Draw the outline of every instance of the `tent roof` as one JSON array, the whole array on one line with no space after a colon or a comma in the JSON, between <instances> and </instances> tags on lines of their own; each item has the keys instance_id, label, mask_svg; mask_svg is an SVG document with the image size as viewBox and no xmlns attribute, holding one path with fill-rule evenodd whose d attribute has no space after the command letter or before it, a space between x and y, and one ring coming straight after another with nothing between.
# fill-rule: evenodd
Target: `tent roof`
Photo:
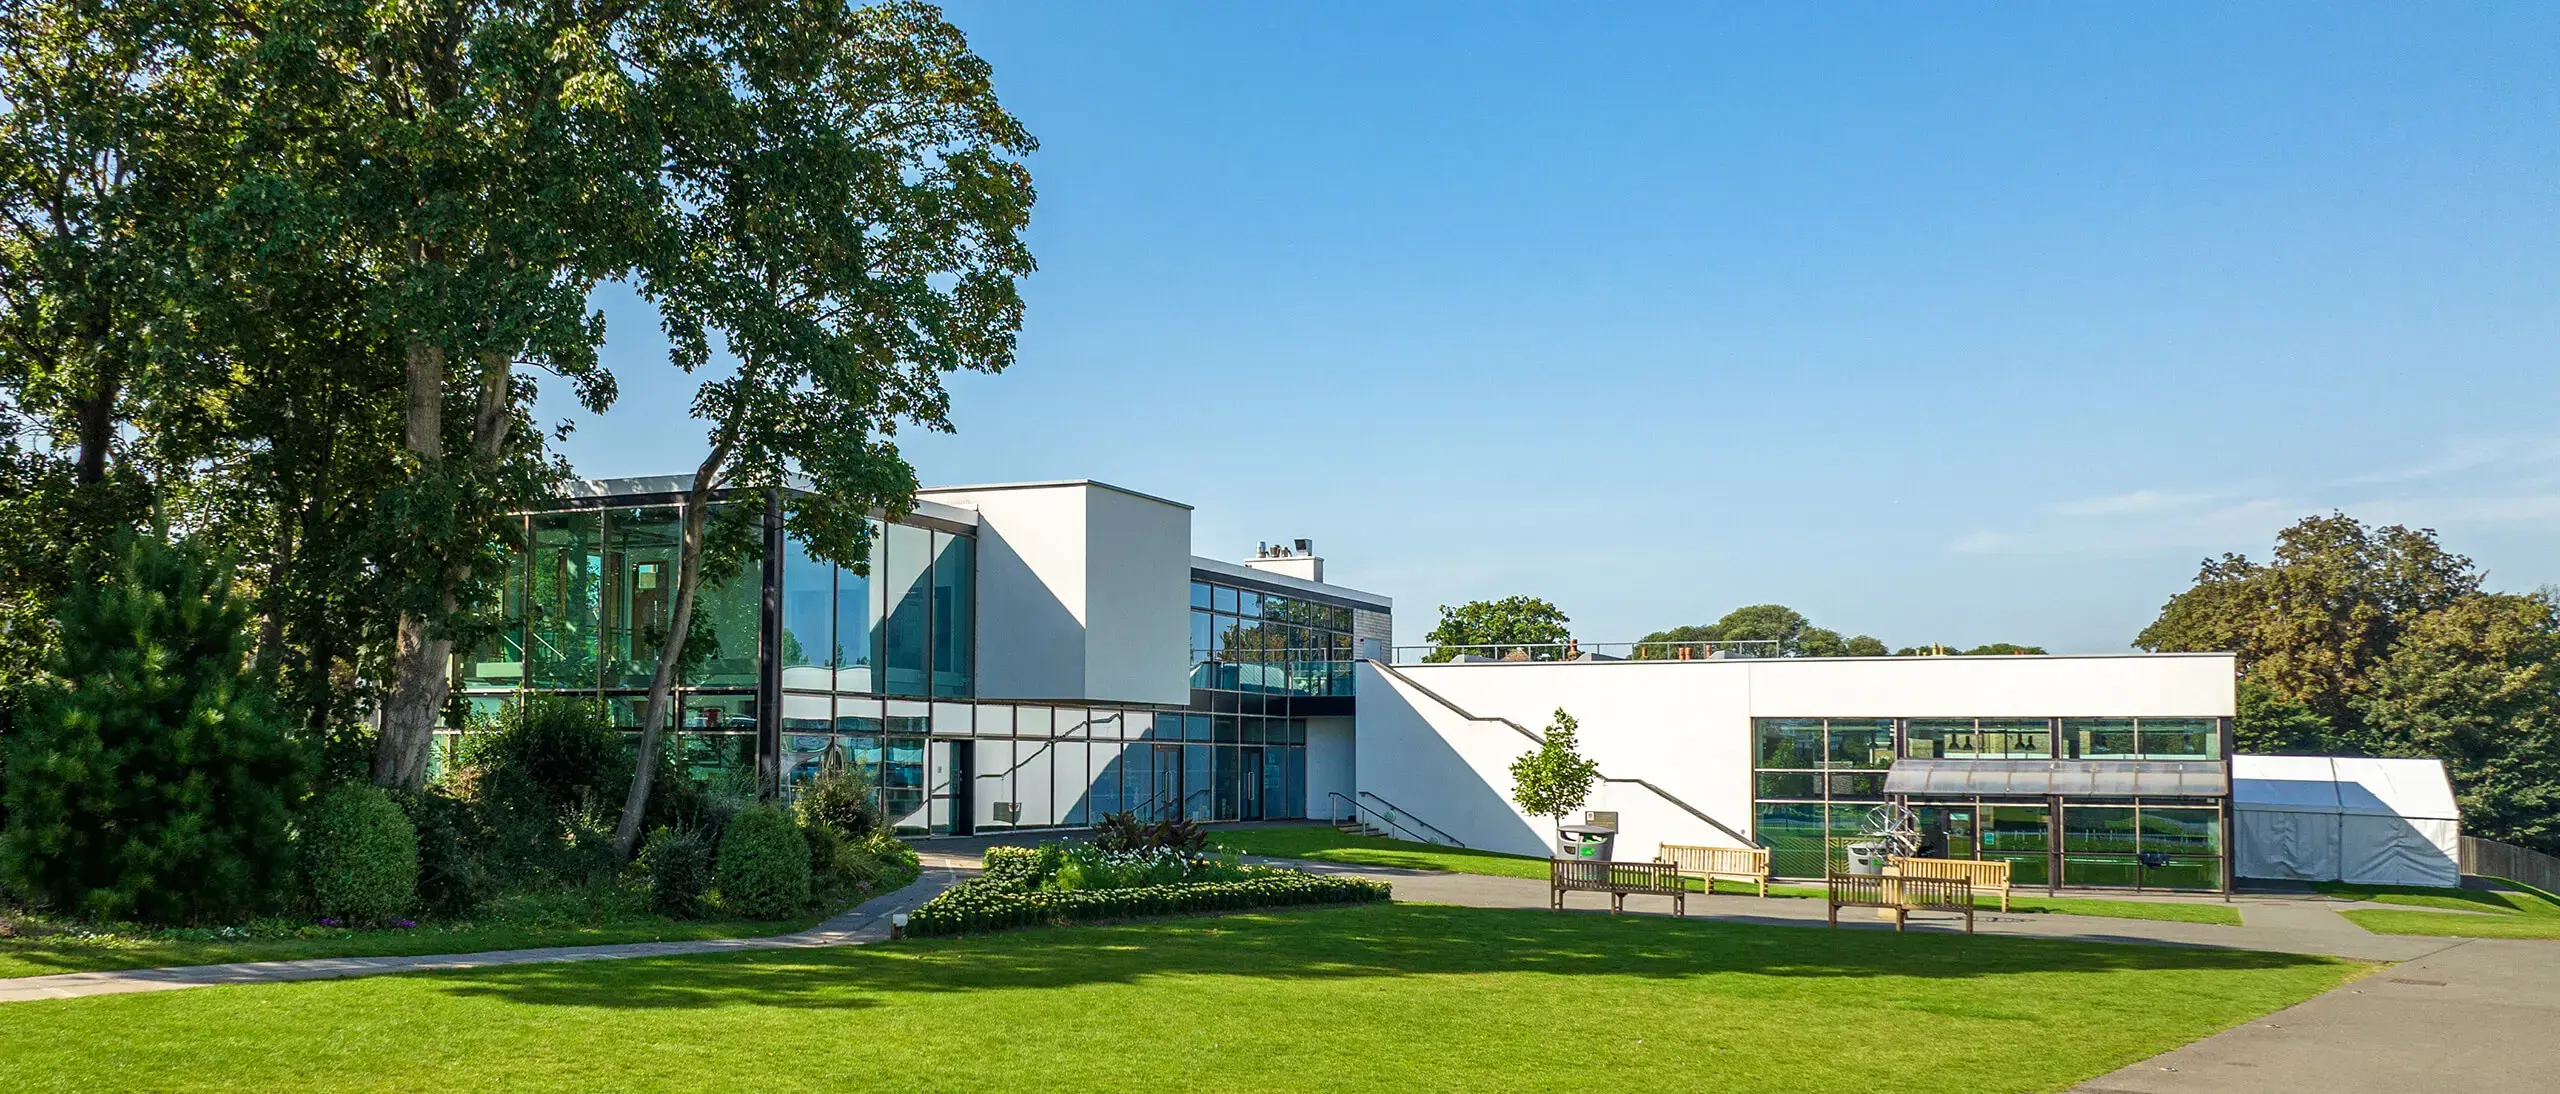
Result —
<instances>
[{"instance_id":1,"label":"tent roof","mask_svg":"<svg viewBox=\"0 0 2560 1094\"><path fill-rule=\"evenodd\" d=\"M2307 756L2240 756L2233 756L2233 798L2235 808L2276 812L2300 812L2458 820L2460 815L2441 761L2435 759Z\"/></svg>"}]
</instances>

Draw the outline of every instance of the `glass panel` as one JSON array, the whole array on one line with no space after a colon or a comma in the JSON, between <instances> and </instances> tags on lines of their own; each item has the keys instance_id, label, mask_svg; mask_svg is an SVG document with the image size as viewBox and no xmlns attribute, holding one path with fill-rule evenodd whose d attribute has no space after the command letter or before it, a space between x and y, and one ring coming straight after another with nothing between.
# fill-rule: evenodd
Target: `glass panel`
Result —
<instances>
[{"instance_id":1,"label":"glass panel","mask_svg":"<svg viewBox=\"0 0 2560 1094\"><path fill-rule=\"evenodd\" d=\"M1224 586L1214 586L1213 591L1213 607L1219 612L1232 614L1238 611L1238 598L1236 589Z\"/></svg>"},{"instance_id":2,"label":"glass panel","mask_svg":"<svg viewBox=\"0 0 2560 1094\"><path fill-rule=\"evenodd\" d=\"M1823 777L1829 788L1828 796L1834 798L1880 798L1884 793L1884 772L1840 773L1836 772Z\"/></svg>"},{"instance_id":3,"label":"glass panel","mask_svg":"<svg viewBox=\"0 0 2560 1094\"><path fill-rule=\"evenodd\" d=\"M2223 852L2221 811L2213 808L2163 808L2147 805L2140 807L2140 852L2161 853L2184 856L2217 856ZM2213 886L2219 888L2218 874Z\"/></svg>"},{"instance_id":4,"label":"glass panel","mask_svg":"<svg viewBox=\"0 0 2560 1094\"><path fill-rule=\"evenodd\" d=\"M1184 738L1194 741L1206 741L1211 739L1211 716L1203 714L1184 715L1185 730ZM1205 787L1205 781L1201 784Z\"/></svg>"},{"instance_id":5,"label":"glass panel","mask_svg":"<svg viewBox=\"0 0 2560 1094\"><path fill-rule=\"evenodd\" d=\"M978 831L996 831L1013 828L1019 815L1019 802L1015 795L1013 772L1015 741L982 739L973 742L971 792L973 824Z\"/></svg>"},{"instance_id":6,"label":"glass panel","mask_svg":"<svg viewBox=\"0 0 2560 1094\"><path fill-rule=\"evenodd\" d=\"M1089 793L1093 782L1088 767L1091 747L1085 741L1058 741L1053 747L1052 759L1056 792L1054 804L1056 810L1055 823L1066 826L1079 827L1089 824Z\"/></svg>"},{"instance_id":7,"label":"glass panel","mask_svg":"<svg viewBox=\"0 0 2560 1094\"><path fill-rule=\"evenodd\" d=\"M1223 821L1240 820L1241 750L1233 747L1217 747L1213 755L1215 792L1212 806L1215 818Z\"/></svg>"},{"instance_id":8,"label":"glass panel","mask_svg":"<svg viewBox=\"0 0 2560 1094\"><path fill-rule=\"evenodd\" d=\"M882 691L895 695L926 695L930 604L931 533L925 529L893 524L886 527L886 563L879 571L883 576L884 616L881 635L875 644L883 664Z\"/></svg>"},{"instance_id":9,"label":"glass panel","mask_svg":"<svg viewBox=\"0 0 2560 1094\"><path fill-rule=\"evenodd\" d=\"M1132 728L1135 719L1151 717L1145 714L1112 710L1096 710L1091 713L1090 734L1096 740L1112 740L1139 736Z\"/></svg>"},{"instance_id":10,"label":"glass panel","mask_svg":"<svg viewBox=\"0 0 2560 1094\"><path fill-rule=\"evenodd\" d=\"M1755 720L1758 739L1758 766L1766 768L1821 768L1824 728L1821 719L1786 719L1764 718Z\"/></svg>"},{"instance_id":11,"label":"glass panel","mask_svg":"<svg viewBox=\"0 0 2560 1094\"><path fill-rule=\"evenodd\" d=\"M2011 884L2018 887L2047 885L2049 857L2041 852L2027 855L1986 852L1981 853L1984 859L2011 863Z\"/></svg>"},{"instance_id":12,"label":"glass panel","mask_svg":"<svg viewBox=\"0 0 2560 1094\"><path fill-rule=\"evenodd\" d=\"M1055 771L1059 742L1015 741L1014 755L1013 790L1021 805L1016 825L1022 827L1052 827L1058 823L1054 794Z\"/></svg>"},{"instance_id":13,"label":"glass panel","mask_svg":"<svg viewBox=\"0 0 2560 1094\"><path fill-rule=\"evenodd\" d=\"M925 776L926 737L916 736L888 736L887 758L882 775L884 813L898 834L913 834L928 831L929 823L925 810L927 787Z\"/></svg>"},{"instance_id":14,"label":"glass panel","mask_svg":"<svg viewBox=\"0 0 2560 1094\"><path fill-rule=\"evenodd\" d=\"M1820 774L1807 772L1763 772L1758 773L1756 796L1762 798L1821 799L1823 795Z\"/></svg>"},{"instance_id":15,"label":"glass panel","mask_svg":"<svg viewBox=\"0 0 2560 1094\"><path fill-rule=\"evenodd\" d=\"M1121 759L1122 809L1135 813L1140 820L1152 820L1155 816L1153 805L1158 791L1155 784L1157 745L1139 744L1126 747Z\"/></svg>"},{"instance_id":16,"label":"glass panel","mask_svg":"<svg viewBox=\"0 0 2560 1094\"><path fill-rule=\"evenodd\" d=\"M1286 755L1288 783L1286 793L1286 800L1289 811L1287 815L1293 818L1303 818L1307 816L1307 784L1305 768L1305 749L1298 747L1291 747L1285 750Z\"/></svg>"},{"instance_id":17,"label":"glass panel","mask_svg":"<svg viewBox=\"0 0 2560 1094\"><path fill-rule=\"evenodd\" d=\"M2049 807L2041 805L1993 805L1983 805L1978 829L1981 847L1987 858L2000 851L1999 857L2012 857L2009 853L2033 852L2039 864L2050 843ZM2043 872L2039 865L2039 879Z\"/></svg>"},{"instance_id":18,"label":"glass panel","mask_svg":"<svg viewBox=\"0 0 2560 1094\"><path fill-rule=\"evenodd\" d=\"M532 520L533 561L529 581L529 636L533 687L594 689L600 685L598 656L601 648L603 555L601 515L598 511L538 513Z\"/></svg>"},{"instance_id":19,"label":"glass panel","mask_svg":"<svg viewBox=\"0 0 2560 1094\"><path fill-rule=\"evenodd\" d=\"M520 544L509 550L499 592L501 612L499 628L463 659L464 688L516 688L525 684L524 636L527 566L527 556Z\"/></svg>"},{"instance_id":20,"label":"glass panel","mask_svg":"<svg viewBox=\"0 0 2560 1094\"><path fill-rule=\"evenodd\" d=\"M1190 585L1190 603L1192 607L1205 609L1211 607L1211 597L1210 586L1204 583L1194 582Z\"/></svg>"},{"instance_id":21,"label":"glass panel","mask_svg":"<svg viewBox=\"0 0 2560 1094\"><path fill-rule=\"evenodd\" d=\"M832 739L831 696L787 693L783 697L780 768L785 787L794 786L815 777Z\"/></svg>"},{"instance_id":22,"label":"glass panel","mask_svg":"<svg viewBox=\"0 0 2560 1094\"><path fill-rule=\"evenodd\" d=\"M1836 768L1842 767L1878 770L1889 768L1894 758L1893 719L1838 719L1827 719L1827 765Z\"/></svg>"},{"instance_id":23,"label":"glass panel","mask_svg":"<svg viewBox=\"0 0 2560 1094\"><path fill-rule=\"evenodd\" d=\"M1910 758L1941 758L1949 755L1950 740L1967 740L1974 729L1972 719L1912 719L1904 726L1904 744L1903 755Z\"/></svg>"},{"instance_id":24,"label":"glass panel","mask_svg":"<svg viewBox=\"0 0 2560 1094\"><path fill-rule=\"evenodd\" d=\"M834 580L833 566L809 556L801 541L795 536L786 539L781 594L783 633L780 655L784 688L833 690L833 675L831 670Z\"/></svg>"},{"instance_id":25,"label":"glass panel","mask_svg":"<svg viewBox=\"0 0 2560 1094\"><path fill-rule=\"evenodd\" d=\"M1238 717L1220 714L1212 717L1213 732L1212 741L1223 744L1234 744L1239 740Z\"/></svg>"},{"instance_id":26,"label":"glass panel","mask_svg":"<svg viewBox=\"0 0 2560 1094\"><path fill-rule=\"evenodd\" d=\"M1087 814L1092 821L1123 809L1120 784L1124 765L1123 753L1125 746L1117 742L1097 742L1092 745L1089 763L1092 775L1087 801Z\"/></svg>"},{"instance_id":27,"label":"glass panel","mask_svg":"<svg viewBox=\"0 0 2560 1094\"><path fill-rule=\"evenodd\" d=\"M2145 865L2140 875L2143 888L2220 890L2222 886L2221 859L2177 856L2164 859L2149 859L2157 865Z\"/></svg>"},{"instance_id":28,"label":"glass panel","mask_svg":"<svg viewBox=\"0 0 2560 1094\"><path fill-rule=\"evenodd\" d=\"M934 694L940 697L973 695L974 615L974 537L938 532L934 534L935 549L932 580L932 629Z\"/></svg>"},{"instance_id":29,"label":"glass panel","mask_svg":"<svg viewBox=\"0 0 2560 1094\"><path fill-rule=\"evenodd\" d=\"M967 741L937 740L928 743L928 765L927 812L929 830L935 834L950 834L955 818L956 793L953 784L958 757L957 750L969 747Z\"/></svg>"},{"instance_id":30,"label":"glass panel","mask_svg":"<svg viewBox=\"0 0 2560 1094\"><path fill-rule=\"evenodd\" d=\"M872 643L874 629L877 625L869 575L841 567L835 574L837 590L832 640L834 651L832 662L836 670L836 686L839 691L875 692L879 690ZM879 522L871 522L869 550L871 559L879 559L882 549Z\"/></svg>"},{"instance_id":31,"label":"glass panel","mask_svg":"<svg viewBox=\"0 0 2560 1094\"><path fill-rule=\"evenodd\" d=\"M1214 656L1217 636L1216 616L1206 611L1192 611L1190 615L1190 640L1191 656L1194 661L1206 660Z\"/></svg>"},{"instance_id":32,"label":"glass panel","mask_svg":"<svg viewBox=\"0 0 2560 1094\"><path fill-rule=\"evenodd\" d=\"M688 694L682 698L682 724L689 728L709 732L751 732L757 723L756 699L749 695L722 695Z\"/></svg>"},{"instance_id":33,"label":"glass panel","mask_svg":"<svg viewBox=\"0 0 2560 1094\"><path fill-rule=\"evenodd\" d=\"M751 548L736 570L724 580L713 584L706 573L704 585L697 598L696 620L688 632L686 660L703 657L688 682L696 686L753 687L757 682L763 580L760 548ZM694 643L706 643L697 655Z\"/></svg>"},{"instance_id":34,"label":"glass panel","mask_svg":"<svg viewBox=\"0 0 2560 1094\"><path fill-rule=\"evenodd\" d=\"M1979 719L1974 753L1983 757L2018 758L2037 758L2050 756L2051 731L2050 724L2046 719Z\"/></svg>"},{"instance_id":35,"label":"glass panel","mask_svg":"<svg viewBox=\"0 0 2560 1094\"><path fill-rule=\"evenodd\" d=\"M2141 756L2153 759L2218 759L2220 755L2217 720L2210 718L2145 718L2139 720Z\"/></svg>"},{"instance_id":36,"label":"glass panel","mask_svg":"<svg viewBox=\"0 0 2560 1094\"><path fill-rule=\"evenodd\" d=\"M1245 744L1265 744L1267 731L1266 727L1272 720L1253 717L1239 719L1240 741Z\"/></svg>"},{"instance_id":37,"label":"glass panel","mask_svg":"<svg viewBox=\"0 0 2560 1094\"><path fill-rule=\"evenodd\" d=\"M1215 745L1188 745L1184 747L1182 815L1200 821L1212 820L1213 763L1211 757Z\"/></svg>"},{"instance_id":38,"label":"glass panel","mask_svg":"<svg viewBox=\"0 0 2560 1094\"><path fill-rule=\"evenodd\" d=\"M2128 718L2064 718L2062 722L2065 758L2126 759L2136 756L2133 719Z\"/></svg>"},{"instance_id":39,"label":"glass panel","mask_svg":"<svg viewBox=\"0 0 2560 1094\"><path fill-rule=\"evenodd\" d=\"M2136 860L2131 856L2067 854L2063 855L2063 871L2062 884L2071 886L2135 888L2140 884L2141 871Z\"/></svg>"},{"instance_id":40,"label":"glass panel","mask_svg":"<svg viewBox=\"0 0 2560 1094\"><path fill-rule=\"evenodd\" d=\"M1302 813L1302 803L1291 800L1287 782L1288 748L1273 747L1260 752L1261 770L1257 772L1247 771L1247 777L1261 779L1261 801L1264 819L1294 819Z\"/></svg>"},{"instance_id":41,"label":"glass panel","mask_svg":"<svg viewBox=\"0 0 2560 1094\"><path fill-rule=\"evenodd\" d=\"M1771 850L1771 869L1776 875L1788 877L1819 877L1824 876L1826 823L1823 804L1760 804L1755 806L1755 836Z\"/></svg>"},{"instance_id":42,"label":"glass panel","mask_svg":"<svg viewBox=\"0 0 2560 1094\"><path fill-rule=\"evenodd\" d=\"M884 702L886 726L889 733L923 736L930 730L929 705L922 702L903 700L888 700Z\"/></svg>"},{"instance_id":43,"label":"glass panel","mask_svg":"<svg viewBox=\"0 0 2560 1094\"><path fill-rule=\"evenodd\" d=\"M1017 709L1013 732L1022 737L1046 739L1052 735L1055 713L1052 708L1024 706Z\"/></svg>"},{"instance_id":44,"label":"glass panel","mask_svg":"<svg viewBox=\"0 0 2560 1094\"><path fill-rule=\"evenodd\" d=\"M834 707L836 732L865 734L876 737L883 732L880 700L839 696Z\"/></svg>"},{"instance_id":45,"label":"glass panel","mask_svg":"<svg viewBox=\"0 0 2560 1094\"><path fill-rule=\"evenodd\" d=\"M1083 739L1089 736L1088 727L1092 712L1078 708L1059 708L1054 711L1053 737L1059 739Z\"/></svg>"},{"instance_id":46,"label":"glass panel","mask_svg":"<svg viewBox=\"0 0 2560 1094\"><path fill-rule=\"evenodd\" d=\"M2090 806L2068 805L2064 809L2063 850L2068 853L2131 855L2139 850L2136 810L2128 806ZM2134 884L2130 879L2123 884Z\"/></svg>"},{"instance_id":47,"label":"glass panel","mask_svg":"<svg viewBox=\"0 0 2560 1094\"><path fill-rule=\"evenodd\" d=\"M966 703L932 703L932 733L943 736L966 736L972 732L973 708Z\"/></svg>"},{"instance_id":48,"label":"glass panel","mask_svg":"<svg viewBox=\"0 0 2560 1094\"><path fill-rule=\"evenodd\" d=\"M1259 619L1262 615L1262 597L1257 593L1250 591L1240 591L1237 610L1240 615Z\"/></svg>"}]
</instances>

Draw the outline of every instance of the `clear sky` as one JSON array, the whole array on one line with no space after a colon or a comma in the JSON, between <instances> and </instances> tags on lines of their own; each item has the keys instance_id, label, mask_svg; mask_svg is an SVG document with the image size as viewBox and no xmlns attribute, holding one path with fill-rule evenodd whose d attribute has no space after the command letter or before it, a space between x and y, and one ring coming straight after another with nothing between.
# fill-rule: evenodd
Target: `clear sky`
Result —
<instances>
[{"instance_id":1,"label":"clear sky","mask_svg":"<svg viewBox=\"0 0 2560 1094\"><path fill-rule=\"evenodd\" d=\"M999 93L1040 139L1029 318L1012 371L953 380L955 435L904 437L927 483L1091 477L1195 504L1194 550L1239 559L1261 541L1313 537L1335 580L1397 598L1400 641L1417 641L1439 604L1525 592L1558 602L1587 641L1621 640L1769 600L1891 645L2020 641L2064 652L2121 650L2210 553L2265 553L2276 528L2318 510L2434 527L2511 590L2560 578L2560 6L1909 5L1770 12L1768 6L959 3L949 12L995 67ZM650 314L623 294L605 297L622 402L563 446L582 474L687 472L703 446ZM549 397L545 420L583 417Z\"/></svg>"}]
</instances>

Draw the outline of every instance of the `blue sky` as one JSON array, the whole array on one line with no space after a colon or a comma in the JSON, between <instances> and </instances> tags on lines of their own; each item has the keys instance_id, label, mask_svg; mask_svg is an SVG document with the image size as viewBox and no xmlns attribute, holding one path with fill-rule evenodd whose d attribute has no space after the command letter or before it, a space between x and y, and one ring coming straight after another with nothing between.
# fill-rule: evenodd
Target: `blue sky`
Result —
<instances>
[{"instance_id":1,"label":"blue sky","mask_svg":"<svg viewBox=\"0 0 2560 1094\"><path fill-rule=\"evenodd\" d=\"M2368 520L2434 526L2511 590L2560 580L2560 8L2545 6L1834 6L1796 13L1695 5L1582 7L1466 4L1066 5L958 3L949 12L995 67L999 93L1040 139L1029 320L1012 371L953 379L955 435L901 435L927 483L1091 477L1194 503L1196 551L1242 558L1261 540L1313 537L1337 580L1397 597L1400 641L1417 641L1438 604L1525 592L1557 601L1586 640L1620 640L1768 600L1893 645L2017 641L2068 652L2121 650L2210 553L2264 553L2278 527L2333 506ZM579 421L564 451L588 475L689 471L701 433L645 307L612 292L602 300L624 398L603 420L548 398L544 418Z\"/></svg>"}]
</instances>

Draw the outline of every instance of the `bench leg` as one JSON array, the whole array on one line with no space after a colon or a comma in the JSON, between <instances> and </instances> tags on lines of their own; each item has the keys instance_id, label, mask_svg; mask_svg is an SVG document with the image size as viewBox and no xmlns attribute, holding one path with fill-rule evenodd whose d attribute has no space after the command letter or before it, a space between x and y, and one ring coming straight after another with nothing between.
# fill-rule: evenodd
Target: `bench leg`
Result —
<instances>
[{"instance_id":1,"label":"bench leg","mask_svg":"<svg viewBox=\"0 0 2560 1094\"><path fill-rule=\"evenodd\" d=\"M1622 914L1625 893L1621 891L1611 891L1611 915Z\"/></svg>"},{"instance_id":2,"label":"bench leg","mask_svg":"<svg viewBox=\"0 0 2560 1094\"><path fill-rule=\"evenodd\" d=\"M1892 917L1896 931L1899 932L1904 931L1907 911L1898 906L1892 909Z\"/></svg>"},{"instance_id":3,"label":"bench leg","mask_svg":"<svg viewBox=\"0 0 2560 1094\"><path fill-rule=\"evenodd\" d=\"M1974 912L1972 908L1968 907L1965 914L1965 926L1966 932L1969 936L1974 933Z\"/></svg>"},{"instance_id":4,"label":"bench leg","mask_svg":"<svg viewBox=\"0 0 2560 1094\"><path fill-rule=\"evenodd\" d=\"M1827 919L1829 927L1833 929L1837 928L1839 904L1827 904Z\"/></svg>"},{"instance_id":5,"label":"bench leg","mask_svg":"<svg viewBox=\"0 0 2560 1094\"><path fill-rule=\"evenodd\" d=\"M1673 894L1676 918L1685 918L1685 890Z\"/></svg>"},{"instance_id":6,"label":"bench leg","mask_svg":"<svg viewBox=\"0 0 2560 1094\"><path fill-rule=\"evenodd\" d=\"M1766 899L1768 895L1768 880L1765 874L1755 879L1758 887L1758 896L1762 899Z\"/></svg>"},{"instance_id":7,"label":"bench leg","mask_svg":"<svg viewBox=\"0 0 2560 1094\"><path fill-rule=\"evenodd\" d=\"M2004 913L2009 912L2009 892L2005 888L2000 891L2000 910Z\"/></svg>"}]
</instances>

